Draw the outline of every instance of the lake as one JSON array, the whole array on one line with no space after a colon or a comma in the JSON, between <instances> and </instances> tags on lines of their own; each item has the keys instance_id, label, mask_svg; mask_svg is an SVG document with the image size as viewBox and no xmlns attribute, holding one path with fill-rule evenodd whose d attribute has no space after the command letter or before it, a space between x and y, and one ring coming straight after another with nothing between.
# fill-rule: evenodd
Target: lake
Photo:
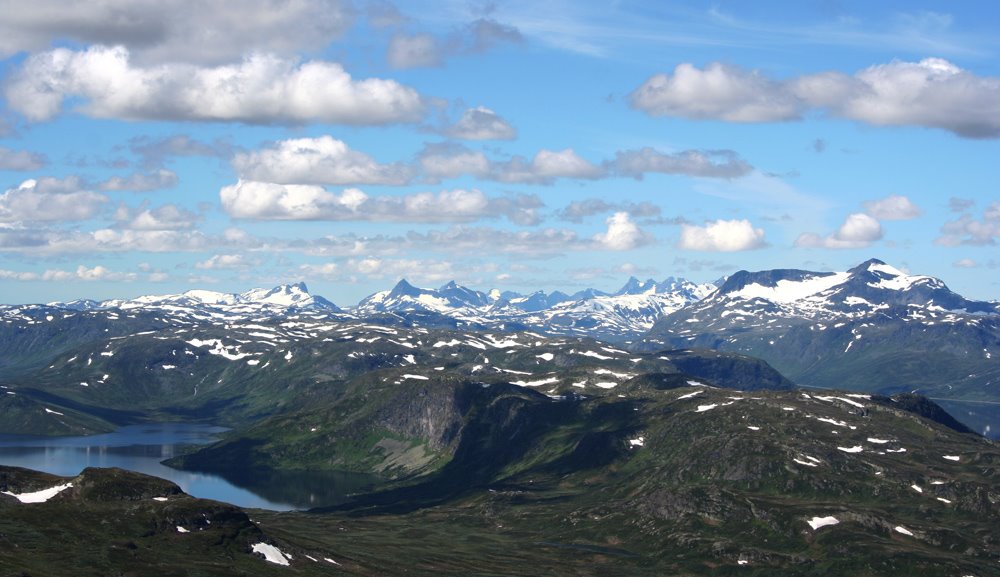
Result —
<instances>
[{"instance_id":1,"label":"lake","mask_svg":"<svg viewBox=\"0 0 1000 577\"><path fill-rule=\"evenodd\" d=\"M975 431L991 439L1000 440L1000 403L988 401L968 401L934 398L933 400L958 420Z\"/></svg>"},{"instance_id":2,"label":"lake","mask_svg":"<svg viewBox=\"0 0 1000 577\"><path fill-rule=\"evenodd\" d=\"M190 448L215 441L226 428L198 424L158 423L123 427L111 433L76 437L44 437L0 435L0 464L29 468L63 476L74 476L87 467L117 467L168 479L192 496L226 502L242 507L276 510L307 509L313 507L333 505L345 502L349 494L359 492L372 484L369 476L348 473L326 472L263 473L251 474L236 472L224 476L179 470L164 466L161 462Z\"/></svg>"}]
</instances>

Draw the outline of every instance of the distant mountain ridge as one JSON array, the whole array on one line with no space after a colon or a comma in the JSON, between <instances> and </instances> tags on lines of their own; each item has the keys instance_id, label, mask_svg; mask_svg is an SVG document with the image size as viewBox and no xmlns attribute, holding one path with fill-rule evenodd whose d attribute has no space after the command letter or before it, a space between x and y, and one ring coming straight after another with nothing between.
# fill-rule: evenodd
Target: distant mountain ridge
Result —
<instances>
[{"instance_id":1,"label":"distant mountain ridge","mask_svg":"<svg viewBox=\"0 0 1000 577\"><path fill-rule=\"evenodd\" d=\"M1000 367L994 360L1000 353L1000 303L969 300L950 290L942 280L928 276L907 274L879 260L872 259L841 273L782 269L755 272L739 271L728 278L714 294L659 318L643 341L648 347L676 346L699 347L738 352L765 359L799 384L897 393L913 390L949 397L992 398L991 387L1000 383Z\"/></svg>"},{"instance_id":2,"label":"distant mountain ridge","mask_svg":"<svg viewBox=\"0 0 1000 577\"><path fill-rule=\"evenodd\" d=\"M120 309L125 310L147 308L168 308L181 307L204 308L218 308L222 309L246 307L275 308L309 308L340 312L339 308L324 297L310 294L304 281L292 284L282 285L270 289L256 288L240 293L227 293L196 289L173 295L155 295L143 296L132 299L114 299L103 301L96 301L87 299L71 301L66 303L57 302L49 303L49 306L74 310Z\"/></svg>"}]
</instances>

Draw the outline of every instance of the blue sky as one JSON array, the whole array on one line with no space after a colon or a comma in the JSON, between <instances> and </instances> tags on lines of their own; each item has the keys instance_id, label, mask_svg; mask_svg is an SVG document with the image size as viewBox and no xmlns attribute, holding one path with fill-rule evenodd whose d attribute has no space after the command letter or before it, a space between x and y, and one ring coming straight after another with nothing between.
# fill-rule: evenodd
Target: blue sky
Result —
<instances>
[{"instance_id":1,"label":"blue sky","mask_svg":"<svg viewBox=\"0 0 1000 577\"><path fill-rule=\"evenodd\" d=\"M991 2L547 2L149 1L0 3L0 278L4 303L157 295L197 288L231 292L301 280L337 304L349 304L404 277L420 286L437 286L451 280L482 290L616 289L630 276L710 281L741 269L794 268L841 271L874 256L912 273L938 276L969 298L1000 297L1000 167L1000 13Z\"/></svg>"}]
</instances>

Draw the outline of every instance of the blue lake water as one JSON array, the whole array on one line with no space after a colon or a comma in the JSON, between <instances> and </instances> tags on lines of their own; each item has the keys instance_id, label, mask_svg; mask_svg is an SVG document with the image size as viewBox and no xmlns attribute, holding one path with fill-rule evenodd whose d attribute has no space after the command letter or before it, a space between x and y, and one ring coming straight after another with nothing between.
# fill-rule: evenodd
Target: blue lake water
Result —
<instances>
[{"instance_id":1,"label":"blue lake water","mask_svg":"<svg viewBox=\"0 0 1000 577\"><path fill-rule=\"evenodd\" d=\"M961 401L942 399L932 399L958 420L975 431L991 439L1000 440L1000 403L985 401Z\"/></svg>"},{"instance_id":2,"label":"blue lake water","mask_svg":"<svg viewBox=\"0 0 1000 577\"><path fill-rule=\"evenodd\" d=\"M370 479L364 476L330 472L256 473L235 472L225 476L215 474L184 471L165 466L160 462L181 453L193 445L207 444L216 440L225 428L197 424L159 423L127 426L111 433L79 437L37 437L0 435L0 465L24 467L63 476L74 476L87 467L117 467L168 479L193 496L221 501L244 507L278 510L305 509L344 502L350 493L359 491L370 485Z\"/></svg>"}]
</instances>

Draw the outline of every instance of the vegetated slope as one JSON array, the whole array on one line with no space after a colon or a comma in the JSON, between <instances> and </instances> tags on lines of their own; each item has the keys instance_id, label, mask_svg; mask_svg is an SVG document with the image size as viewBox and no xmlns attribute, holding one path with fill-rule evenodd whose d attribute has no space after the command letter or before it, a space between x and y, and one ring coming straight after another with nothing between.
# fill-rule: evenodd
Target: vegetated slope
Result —
<instances>
[{"instance_id":1,"label":"vegetated slope","mask_svg":"<svg viewBox=\"0 0 1000 577\"><path fill-rule=\"evenodd\" d=\"M905 395L895 399L837 392L821 395L791 391L738 391L707 386L683 374L646 374L622 384L613 395L556 400L519 387L482 386L458 433L440 436L454 443L451 459L439 468L358 497L348 504L307 513L256 513L271 533L301 548L329 550L346 574L386 574L721 575L996 575L1000 556L998 472L1000 449L995 443L922 416L939 416L927 400ZM426 401L415 399L401 414L424 410ZM296 434L306 434L316 422L306 421Z\"/></svg>"},{"instance_id":2,"label":"vegetated slope","mask_svg":"<svg viewBox=\"0 0 1000 577\"><path fill-rule=\"evenodd\" d=\"M357 373L356 377L335 381L324 378L337 367L311 361L307 352L300 350L300 370L312 370L311 380L326 387L301 409L285 411L234 433L220 443L174 461L177 465L204 470L261 469L347 470L400 478L431 472L448 463L466 435L502 405L510 412L494 415L501 423L518 422L520 409L536 412L545 420L557 420L576 413L574 398L623 395L632 380L648 372L739 389L790 389L793 385L763 362L737 355L707 351L676 351L636 355L580 339L551 340L527 333L508 335L500 342L481 334L465 334L460 342L454 333L432 333L422 351L405 356L403 367L389 366ZM377 346L340 354L343 358L376 356ZM397 330L395 337L403 343L410 337Z\"/></svg>"},{"instance_id":3,"label":"vegetated slope","mask_svg":"<svg viewBox=\"0 0 1000 577\"><path fill-rule=\"evenodd\" d=\"M116 575L215 576L289 575L289 568L267 560L255 548L283 556L285 562L300 556L302 552L270 537L240 509L223 503L189 497L171 482L118 469L87 468L76 477L60 477L17 468L0 466L0 574L44 577ZM320 567L304 567L293 574L325 575Z\"/></svg>"},{"instance_id":4,"label":"vegetated slope","mask_svg":"<svg viewBox=\"0 0 1000 577\"><path fill-rule=\"evenodd\" d=\"M1 566L42 575L130 573L155 574L548 575L996 575L1000 557L998 472L1000 449L995 443L924 417L937 416L931 403L909 395L895 399L834 392L823 395L793 391L740 391L711 387L684 374L642 374L622 383L613 395L554 399L522 387L495 384L475 390L457 387L472 398L460 432L438 434L440 440L454 443L451 460L434 471L397 481L340 506L306 513L251 512L249 519L233 507L184 497L174 485L133 474L88 469L76 480L9 468L0 469L0 489L20 496L73 483L43 504L20 503L0 492ZM249 553L257 542L275 545L290 566L279 567ZM417 396L397 416L421 412L440 399L431 391L426 401ZM432 416L447 422L448 409Z\"/></svg>"},{"instance_id":5,"label":"vegetated slope","mask_svg":"<svg viewBox=\"0 0 1000 577\"><path fill-rule=\"evenodd\" d=\"M545 336L527 332L443 331L417 327L389 327L353 320L332 320L324 313L304 312L291 317L232 319L221 325L203 320L88 341L48 357L43 368L0 380L11 394L35 401L34 420L29 429L24 418L0 414L0 431L14 433L30 431L67 433L92 431L95 425L52 429L58 413L89 415L105 423L124 424L147 420L197 420L240 427L270 416L324 406L341 397L346 383L378 369L402 369L393 381L408 373L423 375L456 374L491 382L507 381L553 394L607 390L639 372L683 370L696 376L701 374L726 387L791 387L791 383L760 361L726 353L730 361L716 360L695 368L690 359L721 356L714 353L676 353L673 360L657 353L633 354L589 339Z\"/></svg>"},{"instance_id":6,"label":"vegetated slope","mask_svg":"<svg viewBox=\"0 0 1000 577\"><path fill-rule=\"evenodd\" d=\"M995 400L1000 386L1000 309L997 304L963 299L936 278L904 274L880 261L870 260L848 271L837 273L784 270L735 273L711 296L660 319L644 340L646 346L696 346L739 352L764 359L795 382L805 385L890 393L914 391L936 397Z\"/></svg>"}]
</instances>

